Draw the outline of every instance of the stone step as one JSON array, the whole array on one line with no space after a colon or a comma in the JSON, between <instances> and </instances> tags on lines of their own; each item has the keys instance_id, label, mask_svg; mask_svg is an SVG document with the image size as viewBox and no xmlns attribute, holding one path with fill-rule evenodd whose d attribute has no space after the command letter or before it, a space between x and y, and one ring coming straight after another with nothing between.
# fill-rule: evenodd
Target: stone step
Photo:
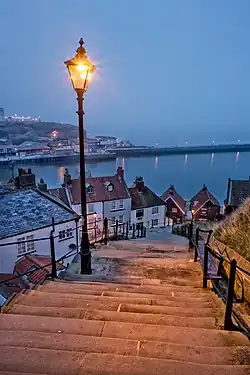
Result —
<instances>
[{"instance_id":1,"label":"stone step","mask_svg":"<svg viewBox=\"0 0 250 375\"><path fill-rule=\"evenodd\" d=\"M194 292L196 293L207 294L208 292L207 290L201 287L180 286L169 284L162 284L159 279L159 285L139 285L118 283L106 282L99 282L101 281L93 282L64 282L60 281L52 282L48 282L42 285L39 289L44 289L56 286L62 290L69 289L73 290L77 290L85 288L89 290L114 291L119 291L132 292L134 291L138 293L140 292L144 293L145 292L154 294L155 293L160 294L160 292L169 292L169 290L174 291L178 291L190 293Z\"/></svg>"},{"instance_id":2,"label":"stone step","mask_svg":"<svg viewBox=\"0 0 250 375\"><path fill-rule=\"evenodd\" d=\"M121 291L123 290L115 291L103 290L100 288L95 289L93 288L89 289L88 287L82 288L67 288L67 287L59 289L56 285L50 286L42 286L44 285L38 287L38 290L53 293L70 293L71 291L75 294L93 295L104 296L114 296L114 297L118 296L122 297L139 298L143 298L158 299L160 298L165 299L169 297L177 297L178 299L182 299L186 301L188 299L201 299L206 301L214 299L214 296L210 290L209 294L208 291L203 293L194 291L193 293L182 292L177 290L173 290L170 288L164 291L160 289L155 291L154 294L151 294L149 289L147 292L147 289L135 291L134 290L130 291Z\"/></svg>"},{"instance_id":3,"label":"stone step","mask_svg":"<svg viewBox=\"0 0 250 375\"><path fill-rule=\"evenodd\" d=\"M244 335L239 332L229 332L229 331L194 328L154 325L120 322L108 322L89 320L56 318L50 317L26 315L4 314L0 314L0 326L1 330L10 331L35 331L39 336L38 332L59 333L76 335L97 336L122 339L158 341L193 346L218 347L245 346L249 346L250 342Z\"/></svg>"},{"instance_id":4,"label":"stone step","mask_svg":"<svg viewBox=\"0 0 250 375\"><path fill-rule=\"evenodd\" d=\"M92 375L108 374L117 375L174 375L172 374L181 375L189 375L193 374L206 375L249 375L250 370L250 366L244 365L240 366L240 365L231 366L225 365L218 365L220 366L213 365L190 363L172 360L160 359L155 359L139 357L127 357L109 354L86 354L82 362L82 369L79 374Z\"/></svg>"},{"instance_id":5,"label":"stone step","mask_svg":"<svg viewBox=\"0 0 250 375\"><path fill-rule=\"evenodd\" d=\"M213 299L209 302L197 300L189 299L185 301L179 301L179 299L171 296L167 299L165 298L159 299L141 298L121 297L101 296L91 295L87 295L68 293L60 294L62 293L56 293L44 292L36 290L31 290L28 295L33 298L50 301L50 300L55 301L62 306L64 306L64 302L69 303L66 301L72 301L73 304L83 300L88 301L112 302L123 303L149 305L165 306L182 307L187 307L198 308L202 307L207 308L215 306ZM18 303L19 298L15 300L15 303ZM220 301L218 299L218 306Z\"/></svg>"},{"instance_id":6,"label":"stone step","mask_svg":"<svg viewBox=\"0 0 250 375\"><path fill-rule=\"evenodd\" d=\"M215 328L216 321L215 317L188 317L176 315L151 314L149 313L145 314L128 312L104 311L100 310L92 310L77 308L55 307L29 306L18 304L11 306L9 311L11 314L28 315L42 316L55 317L91 320L126 322L148 324L173 326L188 327L197 327L211 329Z\"/></svg>"},{"instance_id":7,"label":"stone step","mask_svg":"<svg viewBox=\"0 0 250 375\"><path fill-rule=\"evenodd\" d=\"M48 349L43 349L25 348L5 346L1 347L0 366L1 370L5 372L5 374L9 371L16 372L21 371L21 374L34 373L44 373L47 375L74 375L78 374L81 367L80 364L83 358L83 354L78 352L59 351ZM13 352L13 356L9 354Z\"/></svg>"},{"instance_id":8,"label":"stone step","mask_svg":"<svg viewBox=\"0 0 250 375\"><path fill-rule=\"evenodd\" d=\"M105 310L125 312L146 313L170 315L178 315L190 317L204 317L208 316L212 317L223 314L223 310L217 310L211 306L207 308L202 306L190 307L157 306L132 303L105 301L105 297L99 297L99 300L89 300L73 298L64 299L63 297L55 298L48 298L48 296L38 297L35 294L31 299L29 295L20 295L20 297L15 300L15 305L35 306L46 307L62 307L83 309L84 311L89 310Z\"/></svg>"},{"instance_id":9,"label":"stone step","mask_svg":"<svg viewBox=\"0 0 250 375\"><path fill-rule=\"evenodd\" d=\"M35 348L68 351L74 351L88 353L107 353L125 355L136 356L138 351L138 340L132 340L112 338L106 338L93 336L73 335L61 333L56 333L40 332L38 333L34 331L19 331L11 330L7 336L5 330L0 330L0 347L5 346Z\"/></svg>"},{"instance_id":10,"label":"stone step","mask_svg":"<svg viewBox=\"0 0 250 375\"><path fill-rule=\"evenodd\" d=\"M117 339L100 337L76 335L72 335L61 333L49 333L29 331L10 331L8 336L4 330L0 332L0 346L4 346L48 349L68 351L75 351L87 353L105 353L134 356L139 356L151 358L171 359L190 362L209 364L221 364L225 365L240 364L250 364L250 347L233 347L217 348L190 346L162 342L130 340Z\"/></svg>"},{"instance_id":11,"label":"stone step","mask_svg":"<svg viewBox=\"0 0 250 375\"><path fill-rule=\"evenodd\" d=\"M1 371L0 369L0 375L47 375L43 373L44 374L40 373L31 373L29 372L30 373L24 372L26 373L22 372L17 372L9 371L5 372L7 371Z\"/></svg>"}]
</instances>

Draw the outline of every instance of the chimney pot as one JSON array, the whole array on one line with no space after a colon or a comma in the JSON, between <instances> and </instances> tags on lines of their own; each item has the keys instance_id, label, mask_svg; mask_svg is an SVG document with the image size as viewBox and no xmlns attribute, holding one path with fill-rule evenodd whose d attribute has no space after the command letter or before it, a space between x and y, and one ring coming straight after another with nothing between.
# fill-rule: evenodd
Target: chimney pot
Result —
<instances>
[{"instance_id":1,"label":"chimney pot","mask_svg":"<svg viewBox=\"0 0 250 375\"><path fill-rule=\"evenodd\" d=\"M122 167L118 167L117 170L117 176L121 178L123 181L124 177L124 169Z\"/></svg>"}]
</instances>

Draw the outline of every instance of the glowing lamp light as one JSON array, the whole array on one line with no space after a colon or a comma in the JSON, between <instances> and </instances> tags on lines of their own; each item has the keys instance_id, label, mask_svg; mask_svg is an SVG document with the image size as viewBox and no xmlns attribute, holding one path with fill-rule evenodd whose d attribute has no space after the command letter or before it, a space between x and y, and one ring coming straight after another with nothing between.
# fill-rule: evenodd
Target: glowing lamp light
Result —
<instances>
[{"instance_id":1,"label":"glowing lamp light","mask_svg":"<svg viewBox=\"0 0 250 375\"><path fill-rule=\"evenodd\" d=\"M97 214L98 213L94 213L93 215L96 220Z\"/></svg>"},{"instance_id":2,"label":"glowing lamp light","mask_svg":"<svg viewBox=\"0 0 250 375\"><path fill-rule=\"evenodd\" d=\"M193 210L191 212L193 216L195 214L195 210Z\"/></svg>"},{"instance_id":3,"label":"glowing lamp light","mask_svg":"<svg viewBox=\"0 0 250 375\"><path fill-rule=\"evenodd\" d=\"M87 53L83 45L84 43L82 37L79 42L80 46L77 50L75 56L71 59L64 62L68 69L70 77L74 90L83 92L83 93L87 91L89 81L92 79L92 75L96 68L87 57Z\"/></svg>"}]
</instances>

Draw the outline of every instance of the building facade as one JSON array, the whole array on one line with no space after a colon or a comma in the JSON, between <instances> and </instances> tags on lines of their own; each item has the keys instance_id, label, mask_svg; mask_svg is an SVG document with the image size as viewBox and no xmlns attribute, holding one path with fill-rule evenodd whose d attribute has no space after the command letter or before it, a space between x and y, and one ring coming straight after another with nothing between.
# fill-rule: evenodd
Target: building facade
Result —
<instances>
[{"instance_id":1,"label":"building facade","mask_svg":"<svg viewBox=\"0 0 250 375\"><path fill-rule=\"evenodd\" d=\"M131 205L131 199L128 188L124 179L124 172L120 166L114 176L90 177L86 179L86 184L87 216L89 237L90 241L97 236L102 236L103 232L103 222L105 218L107 218L109 227L115 226L117 221L121 225L129 221L130 221ZM49 189L50 194L55 194L73 209L77 214L81 215L80 184L80 179L72 179L67 170L66 169L64 177L64 183L62 188L58 189Z\"/></svg>"},{"instance_id":2,"label":"building facade","mask_svg":"<svg viewBox=\"0 0 250 375\"><path fill-rule=\"evenodd\" d=\"M220 212L220 203L208 189L205 184L202 189L191 199L191 209L193 213L193 216L194 220L201 221L214 221L219 218Z\"/></svg>"},{"instance_id":3,"label":"building facade","mask_svg":"<svg viewBox=\"0 0 250 375\"><path fill-rule=\"evenodd\" d=\"M60 201L53 198L47 194L42 192L37 189L28 188L18 191L6 192L0 195L1 220L0 231L0 273L13 273L14 266L19 257L32 253L50 257L50 234L53 233L54 239L56 259L59 259L67 254L70 255L65 262L70 263L73 258L73 253L72 249L77 249L79 242L78 230L79 222L79 216Z\"/></svg>"},{"instance_id":4,"label":"building facade","mask_svg":"<svg viewBox=\"0 0 250 375\"><path fill-rule=\"evenodd\" d=\"M142 177L137 177L134 186L128 189L131 197L131 225L135 224L137 228L143 226L147 228L160 227L164 227L166 223L165 218L165 202L161 198L145 185Z\"/></svg>"},{"instance_id":5,"label":"building facade","mask_svg":"<svg viewBox=\"0 0 250 375\"><path fill-rule=\"evenodd\" d=\"M185 217L185 207L186 203L185 199L182 198L173 185L169 185L171 186L163 193L161 197L164 202L165 202L166 206L166 213L167 223L169 226L171 222L174 223L182 223Z\"/></svg>"}]
</instances>

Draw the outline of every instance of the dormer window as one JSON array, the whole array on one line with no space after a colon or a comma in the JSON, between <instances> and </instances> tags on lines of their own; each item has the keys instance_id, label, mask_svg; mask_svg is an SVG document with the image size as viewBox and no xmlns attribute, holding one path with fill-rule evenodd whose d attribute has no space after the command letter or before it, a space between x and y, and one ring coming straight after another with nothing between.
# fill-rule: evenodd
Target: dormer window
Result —
<instances>
[{"instance_id":1,"label":"dormer window","mask_svg":"<svg viewBox=\"0 0 250 375\"><path fill-rule=\"evenodd\" d=\"M113 184L110 183L107 187L107 191L110 192L111 192L115 189L114 188Z\"/></svg>"},{"instance_id":2,"label":"dormer window","mask_svg":"<svg viewBox=\"0 0 250 375\"><path fill-rule=\"evenodd\" d=\"M104 184L108 192L112 192L114 190L114 186L110 181L106 181Z\"/></svg>"},{"instance_id":3,"label":"dormer window","mask_svg":"<svg viewBox=\"0 0 250 375\"><path fill-rule=\"evenodd\" d=\"M92 185L90 184L86 184L86 192L89 194L93 194L94 193L94 189Z\"/></svg>"}]
</instances>

